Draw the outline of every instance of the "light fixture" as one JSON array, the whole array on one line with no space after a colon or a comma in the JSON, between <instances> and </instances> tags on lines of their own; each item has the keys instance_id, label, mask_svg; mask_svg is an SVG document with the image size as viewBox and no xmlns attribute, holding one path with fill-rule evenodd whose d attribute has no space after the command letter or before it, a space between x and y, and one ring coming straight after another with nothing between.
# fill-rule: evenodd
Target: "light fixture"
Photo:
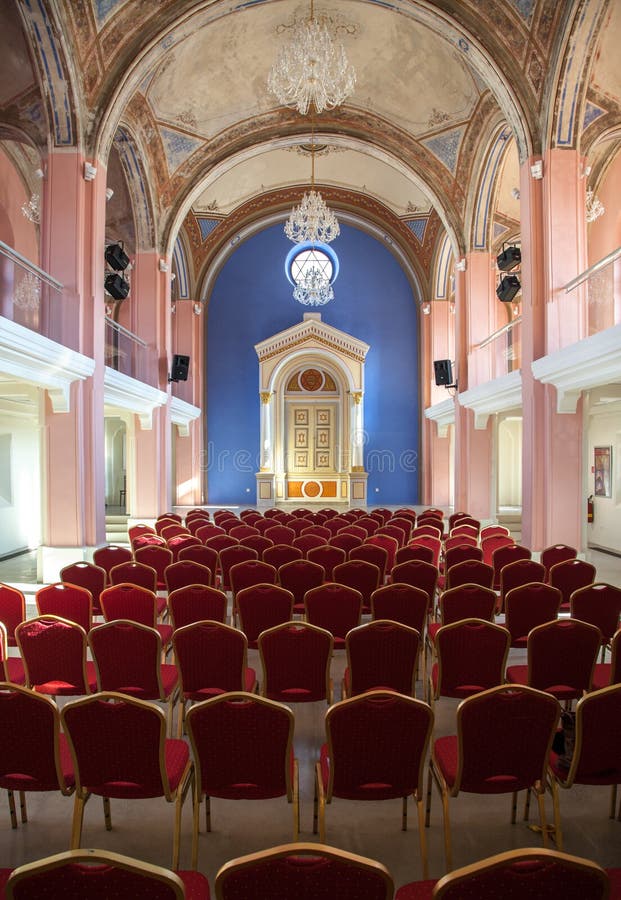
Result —
<instances>
[{"instance_id":1,"label":"light fixture","mask_svg":"<svg viewBox=\"0 0 621 900\"><path fill-rule=\"evenodd\" d=\"M21 206L21 210L24 216L33 224L40 224L40 197L38 193L32 193L30 199Z\"/></svg>"},{"instance_id":2,"label":"light fixture","mask_svg":"<svg viewBox=\"0 0 621 900\"><path fill-rule=\"evenodd\" d=\"M308 306L317 306L324 305L334 298L334 292L331 284L328 278L318 267L310 266L306 270L303 276L296 286L293 292L293 296L300 304Z\"/></svg>"},{"instance_id":3,"label":"light fixture","mask_svg":"<svg viewBox=\"0 0 621 900\"><path fill-rule=\"evenodd\" d=\"M336 216L327 206L320 193L314 190L315 176L314 147L314 125L311 137L311 190L304 194L299 205L293 208L284 228L286 236L295 243L309 242L314 243L329 243L339 235L340 229Z\"/></svg>"},{"instance_id":4,"label":"light fixture","mask_svg":"<svg viewBox=\"0 0 621 900\"><path fill-rule=\"evenodd\" d=\"M193 310L194 314L198 316L200 315L202 311L202 307L201 303L198 301L193 303Z\"/></svg>"},{"instance_id":5,"label":"light fixture","mask_svg":"<svg viewBox=\"0 0 621 900\"><path fill-rule=\"evenodd\" d=\"M586 221L589 223L594 221L605 213L605 208L599 199L595 195L592 189L587 189L586 194Z\"/></svg>"},{"instance_id":6,"label":"light fixture","mask_svg":"<svg viewBox=\"0 0 621 900\"><path fill-rule=\"evenodd\" d=\"M422 305L422 311L424 315L430 315L431 311L431 306L430 302L424 302Z\"/></svg>"},{"instance_id":7,"label":"light fixture","mask_svg":"<svg viewBox=\"0 0 621 900\"><path fill-rule=\"evenodd\" d=\"M41 283L39 278L32 272L26 271L22 276L14 290L13 302L16 307L26 310L34 310L39 308L41 296Z\"/></svg>"},{"instance_id":8,"label":"light fixture","mask_svg":"<svg viewBox=\"0 0 621 900\"><path fill-rule=\"evenodd\" d=\"M271 69L268 78L268 88L282 105L297 109L301 115L306 115L312 107L317 113L339 106L354 89L356 77L342 44L333 40L328 28L329 20L325 15L315 18L313 0L310 1L310 16L307 21L295 25L291 42L283 49Z\"/></svg>"}]
</instances>

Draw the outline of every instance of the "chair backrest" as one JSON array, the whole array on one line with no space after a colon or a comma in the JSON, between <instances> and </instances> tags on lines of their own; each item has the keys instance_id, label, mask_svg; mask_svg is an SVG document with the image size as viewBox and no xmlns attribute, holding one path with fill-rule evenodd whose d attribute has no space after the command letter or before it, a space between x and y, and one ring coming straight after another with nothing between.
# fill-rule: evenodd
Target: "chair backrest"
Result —
<instances>
[{"instance_id":1,"label":"chair backrest","mask_svg":"<svg viewBox=\"0 0 621 900\"><path fill-rule=\"evenodd\" d=\"M394 567L398 553L405 548L399 546L397 539L387 534L376 532L368 537L364 543L364 546L372 546L379 547L385 550L387 554L385 569L385 573L390 573Z\"/></svg>"},{"instance_id":2,"label":"chair backrest","mask_svg":"<svg viewBox=\"0 0 621 900\"><path fill-rule=\"evenodd\" d=\"M400 508L394 511L394 513L387 517L389 519L394 515L395 517L406 518L411 522L413 527L415 524L417 519L417 515L414 509L407 508ZM376 511L381 511L385 514L391 510L385 509Z\"/></svg>"},{"instance_id":3,"label":"chair backrest","mask_svg":"<svg viewBox=\"0 0 621 900\"><path fill-rule=\"evenodd\" d=\"M478 544L478 529L474 526L459 522L450 532L449 537L460 537L474 539Z\"/></svg>"},{"instance_id":4,"label":"chair backrest","mask_svg":"<svg viewBox=\"0 0 621 900\"><path fill-rule=\"evenodd\" d=\"M325 544L320 547L313 548L307 552L307 559L323 566L325 573L325 581L332 581L333 571L336 566L346 561L347 554L342 548L334 547L328 544Z\"/></svg>"},{"instance_id":5,"label":"chair backrest","mask_svg":"<svg viewBox=\"0 0 621 900\"><path fill-rule=\"evenodd\" d=\"M233 692L217 696L193 706L187 713L186 722L196 770L196 778L199 789L210 796L252 799L285 796L291 802L293 794L291 757L294 727L294 714L287 706L247 692Z\"/></svg>"},{"instance_id":6,"label":"chair backrest","mask_svg":"<svg viewBox=\"0 0 621 900\"><path fill-rule=\"evenodd\" d=\"M541 690L549 690L564 699L577 698L581 697L583 692L590 690L593 672L601 642L601 632L595 626L585 622L569 618L560 618L535 627L529 633L527 643L528 669L528 684Z\"/></svg>"},{"instance_id":7,"label":"chair backrest","mask_svg":"<svg viewBox=\"0 0 621 900\"><path fill-rule=\"evenodd\" d=\"M493 621L497 597L493 590L480 585L467 583L444 591L440 596L438 603L442 625L449 624L463 619L472 618L482 619L488 621Z\"/></svg>"},{"instance_id":8,"label":"chair backrest","mask_svg":"<svg viewBox=\"0 0 621 900\"><path fill-rule=\"evenodd\" d=\"M429 547L434 551L433 564L437 567L439 564L440 555L442 548L442 543L440 537L435 537L430 535L421 534L412 537L410 543L413 544L418 544Z\"/></svg>"},{"instance_id":9,"label":"chair backrest","mask_svg":"<svg viewBox=\"0 0 621 900\"><path fill-rule=\"evenodd\" d=\"M429 520L425 523L416 525L411 531L410 540L411 541L418 537L434 537L440 539L442 535L442 527L440 523L434 520Z\"/></svg>"},{"instance_id":10,"label":"chair backrest","mask_svg":"<svg viewBox=\"0 0 621 900\"><path fill-rule=\"evenodd\" d=\"M296 536L295 530L285 525L276 524L272 528L268 528L264 533L264 535L274 541L274 545L283 544L287 544L291 545Z\"/></svg>"},{"instance_id":11,"label":"chair backrest","mask_svg":"<svg viewBox=\"0 0 621 900\"><path fill-rule=\"evenodd\" d=\"M545 567L541 563L531 559L524 558L515 560L503 566L500 571L500 604L499 611L502 611L507 592L521 585L538 582L545 583Z\"/></svg>"},{"instance_id":12,"label":"chair backrest","mask_svg":"<svg viewBox=\"0 0 621 900\"><path fill-rule=\"evenodd\" d=\"M467 526L475 529L478 535L481 528L481 521L471 516L459 514L457 520L453 515L449 519L449 532L456 527Z\"/></svg>"},{"instance_id":13,"label":"chair backrest","mask_svg":"<svg viewBox=\"0 0 621 900\"><path fill-rule=\"evenodd\" d=\"M109 585L115 585L124 583L136 585L156 593L158 586L158 573L155 568L142 562L134 561L128 561L113 567L109 573Z\"/></svg>"},{"instance_id":14,"label":"chair backrest","mask_svg":"<svg viewBox=\"0 0 621 900\"><path fill-rule=\"evenodd\" d=\"M203 539L205 546L212 548L219 553L225 549L239 544L238 540L223 532ZM201 537L200 530L197 536Z\"/></svg>"},{"instance_id":15,"label":"chair backrest","mask_svg":"<svg viewBox=\"0 0 621 900\"><path fill-rule=\"evenodd\" d=\"M294 539L292 546L301 550L305 558L306 558L308 551L319 546L323 546L325 542L325 538L315 534L309 533L303 533Z\"/></svg>"},{"instance_id":16,"label":"chair backrest","mask_svg":"<svg viewBox=\"0 0 621 900\"><path fill-rule=\"evenodd\" d=\"M435 557L435 552L434 548L425 546L421 544L411 544L398 548L396 552L394 564L398 564L412 560L421 560L429 563L433 565L433 561Z\"/></svg>"},{"instance_id":17,"label":"chair backrest","mask_svg":"<svg viewBox=\"0 0 621 900\"><path fill-rule=\"evenodd\" d=\"M432 671L432 684L435 698L446 696L463 698L503 683L507 656L510 644L510 636L506 629L492 622L470 617L442 626L436 634L435 643L437 662Z\"/></svg>"},{"instance_id":18,"label":"chair backrest","mask_svg":"<svg viewBox=\"0 0 621 900\"><path fill-rule=\"evenodd\" d=\"M512 646L526 646L527 638L531 630L539 625L557 618L561 601L561 592L550 585L538 582L519 585L507 592L505 598L505 627L510 631Z\"/></svg>"},{"instance_id":19,"label":"chair backrest","mask_svg":"<svg viewBox=\"0 0 621 900\"><path fill-rule=\"evenodd\" d=\"M359 591L344 584L328 583L307 591L305 598L306 617L307 621L330 632L335 639L335 647L344 647L344 641L348 631L360 624L362 608L362 596Z\"/></svg>"},{"instance_id":20,"label":"chair backrest","mask_svg":"<svg viewBox=\"0 0 621 900\"><path fill-rule=\"evenodd\" d=\"M219 559L222 582L222 586L224 590L229 590L231 585L230 578L230 570L234 565L245 562L258 559L258 552L252 548L237 543L236 545L225 548L219 551Z\"/></svg>"},{"instance_id":21,"label":"chair backrest","mask_svg":"<svg viewBox=\"0 0 621 900\"><path fill-rule=\"evenodd\" d=\"M99 692L93 696L67 703L61 711L61 723L70 745L75 767L76 786L78 790L101 794L110 798L140 796L165 796L168 801L172 799L165 764L165 746L166 724L164 715L160 709L151 703L114 692Z\"/></svg>"},{"instance_id":22,"label":"chair backrest","mask_svg":"<svg viewBox=\"0 0 621 900\"><path fill-rule=\"evenodd\" d=\"M335 536L340 530L342 528L350 524L347 519L339 515L335 515L328 519L323 523L326 528L330 530L332 536Z\"/></svg>"},{"instance_id":23,"label":"chair backrest","mask_svg":"<svg viewBox=\"0 0 621 900\"><path fill-rule=\"evenodd\" d=\"M468 560L482 560L482 550L478 546L461 543L453 546L447 546L448 542L445 542L444 569L446 573L452 566Z\"/></svg>"},{"instance_id":24,"label":"chair backrest","mask_svg":"<svg viewBox=\"0 0 621 900\"><path fill-rule=\"evenodd\" d=\"M621 684L616 683L584 695L576 704L575 742L571 764L564 783L568 786L575 782L591 784L599 782L605 784L621 784Z\"/></svg>"},{"instance_id":25,"label":"chair backrest","mask_svg":"<svg viewBox=\"0 0 621 900\"><path fill-rule=\"evenodd\" d=\"M439 880L433 890L433 900L461 900L465 897L475 897L479 900L497 900L500 896L516 900L561 897L565 900L604 900L608 895L608 877L604 869L592 861L549 849L526 848L513 850L487 858L451 872Z\"/></svg>"},{"instance_id":26,"label":"chair backrest","mask_svg":"<svg viewBox=\"0 0 621 900\"><path fill-rule=\"evenodd\" d=\"M269 547L274 546L273 541L260 533L258 533L240 539L240 545L253 549L257 552L259 560L261 559L263 551Z\"/></svg>"},{"instance_id":27,"label":"chair backrest","mask_svg":"<svg viewBox=\"0 0 621 900\"><path fill-rule=\"evenodd\" d=\"M182 535L190 535L189 529L179 523L172 523L162 527L159 533L168 542L171 538Z\"/></svg>"},{"instance_id":28,"label":"chair backrest","mask_svg":"<svg viewBox=\"0 0 621 900\"><path fill-rule=\"evenodd\" d=\"M162 650L161 639L157 630L129 620L115 620L94 627L88 635L88 642L96 668L98 690L126 693L146 699L165 699L160 672L160 662Z\"/></svg>"},{"instance_id":29,"label":"chair backrest","mask_svg":"<svg viewBox=\"0 0 621 900\"><path fill-rule=\"evenodd\" d=\"M131 897L137 900L182 900L186 897L184 883L178 875L167 869L107 851L85 849L68 851L23 865L13 871L6 886L7 896L11 900L37 900L42 897L70 900L108 900L112 897ZM199 875L201 885L207 892L207 881ZM209 896L206 892L199 895L205 898Z\"/></svg>"},{"instance_id":30,"label":"chair backrest","mask_svg":"<svg viewBox=\"0 0 621 900\"><path fill-rule=\"evenodd\" d=\"M25 599L24 595L21 591L6 584L0 582L0 620L5 626L7 633L7 640L8 646L15 646L15 630L18 624L25 620Z\"/></svg>"},{"instance_id":31,"label":"chair backrest","mask_svg":"<svg viewBox=\"0 0 621 900\"><path fill-rule=\"evenodd\" d=\"M318 843L297 843L275 847L232 860L224 865L217 873L215 881L215 900L280 900L285 897L300 900L316 900L321 897L343 900L392 900L394 888L393 879L386 868L375 861Z\"/></svg>"},{"instance_id":32,"label":"chair backrest","mask_svg":"<svg viewBox=\"0 0 621 900\"><path fill-rule=\"evenodd\" d=\"M333 535L329 540L330 545L344 550L348 554L352 548L359 546L362 542L360 537L347 533L343 533L339 531L339 532Z\"/></svg>"},{"instance_id":33,"label":"chair backrest","mask_svg":"<svg viewBox=\"0 0 621 900\"><path fill-rule=\"evenodd\" d=\"M305 559L292 561L281 566L278 570L278 583L292 593L295 604L303 604L305 594L307 590L320 585L325 582L325 569L320 564Z\"/></svg>"},{"instance_id":34,"label":"chair backrest","mask_svg":"<svg viewBox=\"0 0 621 900\"><path fill-rule=\"evenodd\" d=\"M191 518L186 517L186 526L192 535L197 536L198 530L207 525L211 524L209 518L205 516L198 516L198 515Z\"/></svg>"},{"instance_id":35,"label":"chair backrest","mask_svg":"<svg viewBox=\"0 0 621 900\"><path fill-rule=\"evenodd\" d=\"M400 545L402 546L406 544L409 540L412 529L414 526L410 518L401 517L395 514L386 524L390 525L392 527L401 529L404 534L404 538Z\"/></svg>"},{"instance_id":36,"label":"chair backrest","mask_svg":"<svg viewBox=\"0 0 621 900\"><path fill-rule=\"evenodd\" d=\"M423 634L429 608L429 597L426 591L408 584L399 582L392 582L377 589L371 596L371 611L372 619L379 619L395 621L408 626Z\"/></svg>"},{"instance_id":37,"label":"chair backrest","mask_svg":"<svg viewBox=\"0 0 621 900\"><path fill-rule=\"evenodd\" d=\"M218 553L215 549L202 545L191 545L185 547L179 551L178 561L186 560L198 563L210 569L212 576L212 584L214 581L218 563Z\"/></svg>"},{"instance_id":38,"label":"chair backrest","mask_svg":"<svg viewBox=\"0 0 621 900\"><path fill-rule=\"evenodd\" d=\"M51 695L64 694L74 695L88 693L89 689L86 668L86 632L80 625L57 616L47 615L26 620L16 627L16 639L24 664L27 686Z\"/></svg>"},{"instance_id":39,"label":"chair backrest","mask_svg":"<svg viewBox=\"0 0 621 900\"><path fill-rule=\"evenodd\" d=\"M304 555L303 551L298 547L296 547L291 544L283 544L275 543L274 545L265 549L262 554L261 560L277 569L281 566L296 559L302 559Z\"/></svg>"},{"instance_id":40,"label":"chair backrest","mask_svg":"<svg viewBox=\"0 0 621 900\"><path fill-rule=\"evenodd\" d=\"M204 543L212 537L226 535L225 530L220 526L214 523L206 523L197 528L194 533L196 537L197 537Z\"/></svg>"},{"instance_id":41,"label":"chair backrest","mask_svg":"<svg viewBox=\"0 0 621 900\"><path fill-rule=\"evenodd\" d=\"M293 614L294 597L292 592L276 584L264 583L258 583L239 590L236 594L235 600L239 616L241 630L246 635L249 647L256 648L258 638L261 632L276 625L291 621Z\"/></svg>"},{"instance_id":42,"label":"chair backrest","mask_svg":"<svg viewBox=\"0 0 621 900\"><path fill-rule=\"evenodd\" d=\"M158 584L165 585L165 581L164 574L166 567L174 562L173 553L169 548L156 545L147 545L136 550L134 554L135 561L151 567L156 571Z\"/></svg>"},{"instance_id":43,"label":"chair backrest","mask_svg":"<svg viewBox=\"0 0 621 900\"><path fill-rule=\"evenodd\" d=\"M211 620L225 623L227 611L227 598L225 592L212 587L200 584L192 584L178 588L170 593L168 597L168 606L173 626L176 629L192 623L204 620Z\"/></svg>"},{"instance_id":44,"label":"chair backrest","mask_svg":"<svg viewBox=\"0 0 621 900\"><path fill-rule=\"evenodd\" d=\"M392 519L386 524L379 527L375 533L377 535L386 535L394 538L397 542L399 547L404 546L406 542L406 533L403 527L392 525Z\"/></svg>"},{"instance_id":45,"label":"chair backrest","mask_svg":"<svg viewBox=\"0 0 621 900\"><path fill-rule=\"evenodd\" d=\"M136 538L145 534L156 535L157 533L153 527L144 523L136 523L128 528L128 535L130 543Z\"/></svg>"},{"instance_id":46,"label":"chair backrest","mask_svg":"<svg viewBox=\"0 0 621 900\"><path fill-rule=\"evenodd\" d=\"M505 526L499 524L486 526L480 530L480 541L482 542L486 539L493 536L509 536L511 531Z\"/></svg>"},{"instance_id":47,"label":"chair backrest","mask_svg":"<svg viewBox=\"0 0 621 900\"><path fill-rule=\"evenodd\" d=\"M531 557L531 551L527 548L517 544L509 544L509 545L498 547L492 553L492 566L494 570L494 589L500 590L500 577L502 568L512 562L519 560L529 560ZM484 551L484 560L485 558L485 549Z\"/></svg>"},{"instance_id":48,"label":"chair backrest","mask_svg":"<svg viewBox=\"0 0 621 900\"><path fill-rule=\"evenodd\" d=\"M478 548L478 540L475 536L468 534L459 533L455 534L452 534L444 539L444 546L445 554L449 550L459 547L463 547L467 546L473 548ZM482 558L482 550L481 553L481 560Z\"/></svg>"},{"instance_id":49,"label":"chair backrest","mask_svg":"<svg viewBox=\"0 0 621 900\"><path fill-rule=\"evenodd\" d=\"M379 569L380 575L380 585L384 583L388 561L388 551L382 546L366 542L354 548L349 552L349 561L361 560L374 565Z\"/></svg>"},{"instance_id":50,"label":"chair backrest","mask_svg":"<svg viewBox=\"0 0 621 900\"><path fill-rule=\"evenodd\" d=\"M201 691L206 698L218 693L243 689L247 657L247 640L242 632L223 623L214 621L201 621L176 629L172 639L183 692L194 694Z\"/></svg>"},{"instance_id":51,"label":"chair backrest","mask_svg":"<svg viewBox=\"0 0 621 900\"><path fill-rule=\"evenodd\" d=\"M552 695L521 685L500 685L468 697L459 704L457 711L457 736L460 750L456 776L452 791L454 797L460 790L487 793L494 778L502 776L504 792L518 791L539 784L544 785L551 744L560 715L560 704Z\"/></svg>"},{"instance_id":52,"label":"chair backrest","mask_svg":"<svg viewBox=\"0 0 621 900\"><path fill-rule=\"evenodd\" d=\"M363 542L367 536L367 532L365 529L358 526L354 524L350 524L345 526L339 530L338 534L349 534L359 538Z\"/></svg>"},{"instance_id":53,"label":"chair backrest","mask_svg":"<svg viewBox=\"0 0 621 900\"><path fill-rule=\"evenodd\" d=\"M483 551L483 561L489 565L493 565L493 552L501 547L513 545L515 542L513 538L508 534L499 534L497 535L489 536L484 538L481 534L481 547Z\"/></svg>"},{"instance_id":54,"label":"chair backrest","mask_svg":"<svg viewBox=\"0 0 621 900\"><path fill-rule=\"evenodd\" d=\"M323 544L327 543L332 534L330 530L322 525L315 523L315 524L308 526L302 531L301 536L308 534L323 538Z\"/></svg>"},{"instance_id":55,"label":"chair backrest","mask_svg":"<svg viewBox=\"0 0 621 900\"><path fill-rule=\"evenodd\" d=\"M259 530L250 524L242 522L234 526L228 532L231 536L236 538L237 540L254 535L260 535Z\"/></svg>"},{"instance_id":56,"label":"chair backrest","mask_svg":"<svg viewBox=\"0 0 621 900\"><path fill-rule=\"evenodd\" d=\"M258 647L263 669L262 694L270 699L286 702L308 702L331 699L330 665L333 647L333 636L326 630L302 621L290 621L265 630L258 636Z\"/></svg>"},{"instance_id":57,"label":"chair backrest","mask_svg":"<svg viewBox=\"0 0 621 900\"><path fill-rule=\"evenodd\" d=\"M110 571L115 565L132 560L132 552L126 547L115 545L109 545L96 549L93 553L93 560L94 564L104 569L108 575Z\"/></svg>"},{"instance_id":58,"label":"chair backrest","mask_svg":"<svg viewBox=\"0 0 621 900\"><path fill-rule=\"evenodd\" d=\"M268 563L254 559L237 563L231 567L230 574L230 586L235 600L237 593L245 588L260 584L268 584L275 585L277 580L277 571L276 567Z\"/></svg>"},{"instance_id":59,"label":"chair backrest","mask_svg":"<svg viewBox=\"0 0 621 900\"><path fill-rule=\"evenodd\" d=\"M257 521L263 518L261 513L255 509L245 509L240 511L239 517L242 522L249 524L254 526L255 521Z\"/></svg>"},{"instance_id":60,"label":"chair backrest","mask_svg":"<svg viewBox=\"0 0 621 900\"><path fill-rule=\"evenodd\" d=\"M167 593L169 594L178 589L190 585L198 585L211 586L213 578L211 569L192 560L182 559L177 562L167 566L164 573Z\"/></svg>"},{"instance_id":61,"label":"chair backrest","mask_svg":"<svg viewBox=\"0 0 621 900\"><path fill-rule=\"evenodd\" d=\"M380 518L373 515L358 518L356 523L359 527L364 528L368 536L374 534L377 530L386 520L383 516Z\"/></svg>"},{"instance_id":62,"label":"chair backrest","mask_svg":"<svg viewBox=\"0 0 621 900\"><path fill-rule=\"evenodd\" d=\"M363 601L363 609L370 609L370 599L372 594L381 584L381 570L376 564L360 559L351 559L335 567L333 571L333 582L340 584L344 584L357 590L361 593Z\"/></svg>"},{"instance_id":63,"label":"chair backrest","mask_svg":"<svg viewBox=\"0 0 621 900\"><path fill-rule=\"evenodd\" d=\"M16 790L22 778L22 789L51 790L57 789L69 794L72 786L66 782L60 756L60 719L58 709L53 701L28 689L4 682L0 684L0 716L3 738L0 742L0 788Z\"/></svg>"},{"instance_id":64,"label":"chair backrest","mask_svg":"<svg viewBox=\"0 0 621 900\"><path fill-rule=\"evenodd\" d=\"M351 630L347 635L345 641L348 669L348 695L352 696L374 689L393 690L406 695L414 695L417 661L420 644L420 633L413 628L390 620L373 620Z\"/></svg>"},{"instance_id":65,"label":"chair backrest","mask_svg":"<svg viewBox=\"0 0 621 900\"><path fill-rule=\"evenodd\" d=\"M92 625L93 606L91 592L85 588L76 585L59 582L39 589L34 596L39 616L54 615L79 624L87 633Z\"/></svg>"},{"instance_id":66,"label":"chair backrest","mask_svg":"<svg viewBox=\"0 0 621 900\"><path fill-rule=\"evenodd\" d=\"M179 553L185 548L189 546L202 546L201 539L188 533L170 537L167 541L168 550L169 548L173 555L173 562L177 562L179 558Z\"/></svg>"},{"instance_id":67,"label":"chair backrest","mask_svg":"<svg viewBox=\"0 0 621 900\"><path fill-rule=\"evenodd\" d=\"M106 569L88 562L79 561L64 567L60 572L60 577L63 583L73 584L87 589L91 593L93 614L100 614L99 599L101 592L106 587L107 575ZM2 616L2 598L2 587L0 584L0 619Z\"/></svg>"},{"instance_id":68,"label":"chair backrest","mask_svg":"<svg viewBox=\"0 0 621 900\"><path fill-rule=\"evenodd\" d=\"M171 522L179 524L183 523L182 522L182 517L180 514L168 511L159 515L156 520L156 525L163 522L167 523Z\"/></svg>"},{"instance_id":69,"label":"chair backrest","mask_svg":"<svg viewBox=\"0 0 621 900\"><path fill-rule=\"evenodd\" d=\"M571 594L570 601L571 617L593 624L601 630L603 642L608 643L618 630L621 611L621 588L607 583L594 583L578 589Z\"/></svg>"},{"instance_id":70,"label":"chair backrest","mask_svg":"<svg viewBox=\"0 0 621 900\"><path fill-rule=\"evenodd\" d=\"M471 518L467 512L463 511L456 511L450 515L448 519L449 528L449 532L459 521L463 519L467 519Z\"/></svg>"},{"instance_id":71,"label":"chair backrest","mask_svg":"<svg viewBox=\"0 0 621 900\"><path fill-rule=\"evenodd\" d=\"M155 628L157 616L157 600L154 592L139 586L127 583L107 587L102 593L100 599L103 614L106 621L111 621L115 619L127 619Z\"/></svg>"},{"instance_id":72,"label":"chair backrest","mask_svg":"<svg viewBox=\"0 0 621 900\"><path fill-rule=\"evenodd\" d=\"M545 566L546 572L546 580L549 580L549 574L551 567L557 563L577 558L577 552L576 548L563 544L559 543L546 548L540 552L540 562Z\"/></svg>"},{"instance_id":73,"label":"chair backrest","mask_svg":"<svg viewBox=\"0 0 621 900\"><path fill-rule=\"evenodd\" d=\"M466 560L453 566L446 571L445 584L446 588L452 588L467 583L474 583L486 587L491 588L493 583L493 569L490 565L478 560Z\"/></svg>"},{"instance_id":74,"label":"chair backrest","mask_svg":"<svg viewBox=\"0 0 621 900\"><path fill-rule=\"evenodd\" d=\"M330 767L330 773L326 795L327 803L334 796L355 799L384 799L408 796L416 791L422 797L425 758L434 720L433 713L428 704L414 698L388 691L371 691L336 703L327 711L325 719ZM373 740L361 740L361 735L373 735Z\"/></svg>"},{"instance_id":75,"label":"chair backrest","mask_svg":"<svg viewBox=\"0 0 621 900\"><path fill-rule=\"evenodd\" d=\"M434 595L437 583L438 575L438 570L436 565L419 560L409 560L394 567L391 574L392 581L409 584L426 592L429 598L429 609L432 608Z\"/></svg>"}]
</instances>

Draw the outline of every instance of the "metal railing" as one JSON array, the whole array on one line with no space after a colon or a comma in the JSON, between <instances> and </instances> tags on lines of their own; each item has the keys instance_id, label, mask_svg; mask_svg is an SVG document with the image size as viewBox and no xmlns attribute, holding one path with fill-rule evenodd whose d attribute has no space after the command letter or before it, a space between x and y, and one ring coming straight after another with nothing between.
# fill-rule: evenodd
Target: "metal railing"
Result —
<instances>
[{"instance_id":1,"label":"metal railing","mask_svg":"<svg viewBox=\"0 0 621 900\"><path fill-rule=\"evenodd\" d=\"M613 251L605 257L591 266L567 284L564 289L567 294L583 284L587 312L588 336L611 327L615 324L615 281L619 282L621 278L621 247Z\"/></svg>"},{"instance_id":2,"label":"metal railing","mask_svg":"<svg viewBox=\"0 0 621 900\"><path fill-rule=\"evenodd\" d=\"M513 320L494 332L474 347L470 355L469 370L469 381L478 384L506 375L521 368L521 327L522 317L518 316Z\"/></svg>"},{"instance_id":3,"label":"metal railing","mask_svg":"<svg viewBox=\"0 0 621 900\"><path fill-rule=\"evenodd\" d=\"M106 366L145 383L155 385L157 372L154 348L120 324L106 315L105 322L105 362Z\"/></svg>"}]
</instances>

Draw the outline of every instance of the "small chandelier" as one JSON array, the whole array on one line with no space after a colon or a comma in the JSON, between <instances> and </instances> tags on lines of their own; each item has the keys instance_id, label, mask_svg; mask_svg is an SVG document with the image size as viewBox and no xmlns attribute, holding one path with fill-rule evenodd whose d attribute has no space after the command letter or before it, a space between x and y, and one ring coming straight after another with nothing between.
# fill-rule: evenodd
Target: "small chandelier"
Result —
<instances>
[{"instance_id":1,"label":"small chandelier","mask_svg":"<svg viewBox=\"0 0 621 900\"><path fill-rule=\"evenodd\" d=\"M312 266L306 270L303 277L297 284L293 292L293 298L303 305L310 306L317 306L324 305L334 298L334 292L329 279L319 268Z\"/></svg>"},{"instance_id":2,"label":"small chandelier","mask_svg":"<svg viewBox=\"0 0 621 900\"><path fill-rule=\"evenodd\" d=\"M605 208L599 199L595 195L592 189L587 189L586 194L586 219L587 223L592 222L604 214Z\"/></svg>"},{"instance_id":3,"label":"small chandelier","mask_svg":"<svg viewBox=\"0 0 621 900\"><path fill-rule=\"evenodd\" d=\"M331 243L340 233L340 228L335 215L327 206L320 193L314 190L315 173L314 162L314 129L311 140L311 190L305 193L299 205L293 208L284 228L286 236L294 243L308 242L315 243Z\"/></svg>"},{"instance_id":4,"label":"small chandelier","mask_svg":"<svg viewBox=\"0 0 621 900\"><path fill-rule=\"evenodd\" d=\"M32 193L30 199L21 206L21 210L24 216L33 224L40 224L40 197L38 193Z\"/></svg>"},{"instance_id":5,"label":"small chandelier","mask_svg":"<svg viewBox=\"0 0 621 900\"><path fill-rule=\"evenodd\" d=\"M291 43L282 50L268 76L268 88L282 105L297 109L301 115L306 115L312 107L317 113L339 106L354 89L356 77L355 72L348 60L343 45L339 42L334 42L330 34L325 15L319 20L315 19L313 1L311 0L309 21L295 25Z\"/></svg>"}]
</instances>

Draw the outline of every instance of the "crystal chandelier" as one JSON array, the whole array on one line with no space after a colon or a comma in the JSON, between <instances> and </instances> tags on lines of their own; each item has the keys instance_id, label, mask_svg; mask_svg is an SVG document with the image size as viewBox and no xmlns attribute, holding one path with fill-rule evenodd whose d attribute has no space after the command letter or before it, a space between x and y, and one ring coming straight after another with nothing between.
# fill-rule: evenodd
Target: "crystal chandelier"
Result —
<instances>
[{"instance_id":1,"label":"crystal chandelier","mask_svg":"<svg viewBox=\"0 0 621 900\"><path fill-rule=\"evenodd\" d=\"M33 224L40 224L40 197L38 193L32 193L30 199L22 205L21 210L24 216Z\"/></svg>"},{"instance_id":2,"label":"crystal chandelier","mask_svg":"<svg viewBox=\"0 0 621 900\"><path fill-rule=\"evenodd\" d=\"M22 276L14 291L13 301L15 306L21 309L28 310L35 310L39 308L41 296L41 284L39 278L33 273L29 272L25 272Z\"/></svg>"},{"instance_id":3,"label":"crystal chandelier","mask_svg":"<svg viewBox=\"0 0 621 900\"><path fill-rule=\"evenodd\" d=\"M286 236L294 243L308 242L315 243L330 243L340 234L340 228L335 215L327 206L320 193L314 190L315 171L314 166L314 129L311 141L311 190L305 193L299 205L293 208L284 228Z\"/></svg>"},{"instance_id":4,"label":"crystal chandelier","mask_svg":"<svg viewBox=\"0 0 621 900\"><path fill-rule=\"evenodd\" d=\"M605 208L599 199L595 195L592 189L587 189L586 194L586 219L587 223L592 222L604 214Z\"/></svg>"},{"instance_id":5,"label":"crystal chandelier","mask_svg":"<svg viewBox=\"0 0 621 900\"><path fill-rule=\"evenodd\" d=\"M303 305L310 306L317 306L324 305L334 298L334 292L329 279L319 268L313 266L306 269L303 277L297 284L293 292L293 297Z\"/></svg>"},{"instance_id":6,"label":"crystal chandelier","mask_svg":"<svg viewBox=\"0 0 621 900\"><path fill-rule=\"evenodd\" d=\"M311 0L309 21L295 25L291 43L282 50L268 75L268 88L282 105L297 109L301 115L306 115L312 107L317 113L339 106L354 89L356 77L354 69L348 61L343 45L339 42L334 42L329 32L326 18L315 19L313 1Z\"/></svg>"}]
</instances>

